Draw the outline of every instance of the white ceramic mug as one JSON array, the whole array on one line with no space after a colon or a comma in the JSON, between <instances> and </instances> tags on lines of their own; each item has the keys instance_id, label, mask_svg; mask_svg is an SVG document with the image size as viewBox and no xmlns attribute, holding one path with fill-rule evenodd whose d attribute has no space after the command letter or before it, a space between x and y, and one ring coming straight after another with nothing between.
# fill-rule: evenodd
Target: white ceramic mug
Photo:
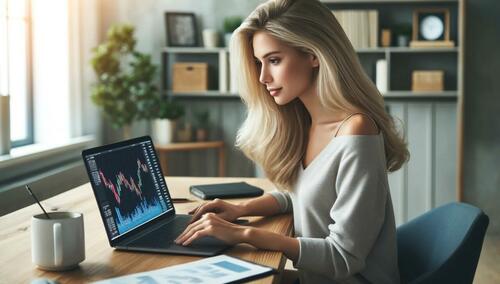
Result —
<instances>
[{"instance_id":1,"label":"white ceramic mug","mask_svg":"<svg viewBox=\"0 0 500 284\"><path fill-rule=\"evenodd\" d=\"M32 253L32 260L40 269L54 271L59 271L72 269L77 267L79 263L85 259L85 251L84 230L83 215L80 213L66 212L49 212L50 220L43 214L36 215L32 217L32 231L31 235Z\"/></svg>"}]
</instances>

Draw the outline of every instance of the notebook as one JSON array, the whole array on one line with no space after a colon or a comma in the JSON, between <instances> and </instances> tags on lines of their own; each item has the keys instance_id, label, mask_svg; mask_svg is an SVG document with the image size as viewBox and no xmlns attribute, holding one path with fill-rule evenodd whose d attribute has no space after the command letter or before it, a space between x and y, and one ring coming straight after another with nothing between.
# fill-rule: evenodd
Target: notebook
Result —
<instances>
[{"instance_id":1,"label":"notebook","mask_svg":"<svg viewBox=\"0 0 500 284\"><path fill-rule=\"evenodd\" d=\"M203 185L194 185L190 186L190 192L194 195L202 199L227 198L253 197L262 195L264 192L261 188L248 184L245 182L237 182L235 183L209 184Z\"/></svg>"}]
</instances>

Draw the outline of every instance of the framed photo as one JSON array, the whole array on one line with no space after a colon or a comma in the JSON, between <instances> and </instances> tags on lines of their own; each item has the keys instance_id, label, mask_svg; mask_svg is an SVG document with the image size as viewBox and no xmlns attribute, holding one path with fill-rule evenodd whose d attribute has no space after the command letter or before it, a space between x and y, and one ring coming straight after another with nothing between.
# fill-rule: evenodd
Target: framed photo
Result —
<instances>
[{"instance_id":1,"label":"framed photo","mask_svg":"<svg viewBox=\"0 0 500 284\"><path fill-rule=\"evenodd\" d=\"M450 42L450 13L448 9L444 8L429 8L427 9L420 9L414 10L413 15L413 32L412 41L425 41Z\"/></svg>"},{"instance_id":2,"label":"framed photo","mask_svg":"<svg viewBox=\"0 0 500 284\"><path fill-rule=\"evenodd\" d=\"M196 18L194 13L169 12L165 12L165 22L167 38L167 46L178 47L192 47L198 45L198 35L197 31Z\"/></svg>"}]
</instances>

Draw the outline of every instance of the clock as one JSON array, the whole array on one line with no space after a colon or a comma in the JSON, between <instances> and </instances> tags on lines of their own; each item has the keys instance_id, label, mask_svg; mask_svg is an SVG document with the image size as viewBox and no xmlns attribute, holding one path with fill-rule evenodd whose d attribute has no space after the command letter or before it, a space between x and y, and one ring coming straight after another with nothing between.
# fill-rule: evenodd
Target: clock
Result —
<instances>
[{"instance_id":1,"label":"clock","mask_svg":"<svg viewBox=\"0 0 500 284\"><path fill-rule=\"evenodd\" d=\"M420 25L419 29L421 34L421 37L425 40L437 40L444 37L444 33L445 33L443 20L439 17L435 15L428 15L424 17L423 17L421 21L420 20Z\"/></svg>"},{"instance_id":2,"label":"clock","mask_svg":"<svg viewBox=\"0 0 500 284\"><path fill-rule=\"evenodd\" d=\"M410 43L410 47L453 47L454 45L453 41L450 41L450 13L448 9L442 8L429 8L425 9L416 9L413 13L413 29L412 42Z\"/></svg>"}]
</instances>

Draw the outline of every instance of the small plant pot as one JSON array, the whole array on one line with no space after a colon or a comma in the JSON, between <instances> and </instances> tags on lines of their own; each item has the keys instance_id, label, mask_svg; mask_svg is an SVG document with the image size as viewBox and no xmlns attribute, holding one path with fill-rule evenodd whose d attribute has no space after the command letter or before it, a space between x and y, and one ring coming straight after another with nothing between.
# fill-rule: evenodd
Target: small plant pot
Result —
<instances>
[{"instance_id":1,"label":"small plant pot","mask_svg":"<svg viewBox=\"0 0 500 284\"><path fill-rule=\"evenodd\" d=\"M196 130L196 141L207 141L208 139L208 131L207 129L203 129L201 128Z\"/></svg>"},{"instance_id":2,"label":"small plant pot","mask_svg":"<svg viewBox=\"0 0 500 284\"><path fill-rule=\"evenodd\" d=\"M163 119L157 119L153 120L153 137L155 144L161 145L162 144L166 144L174 142L175 140L176 121L175 120Z\"/></svg>"}]
</instances>

